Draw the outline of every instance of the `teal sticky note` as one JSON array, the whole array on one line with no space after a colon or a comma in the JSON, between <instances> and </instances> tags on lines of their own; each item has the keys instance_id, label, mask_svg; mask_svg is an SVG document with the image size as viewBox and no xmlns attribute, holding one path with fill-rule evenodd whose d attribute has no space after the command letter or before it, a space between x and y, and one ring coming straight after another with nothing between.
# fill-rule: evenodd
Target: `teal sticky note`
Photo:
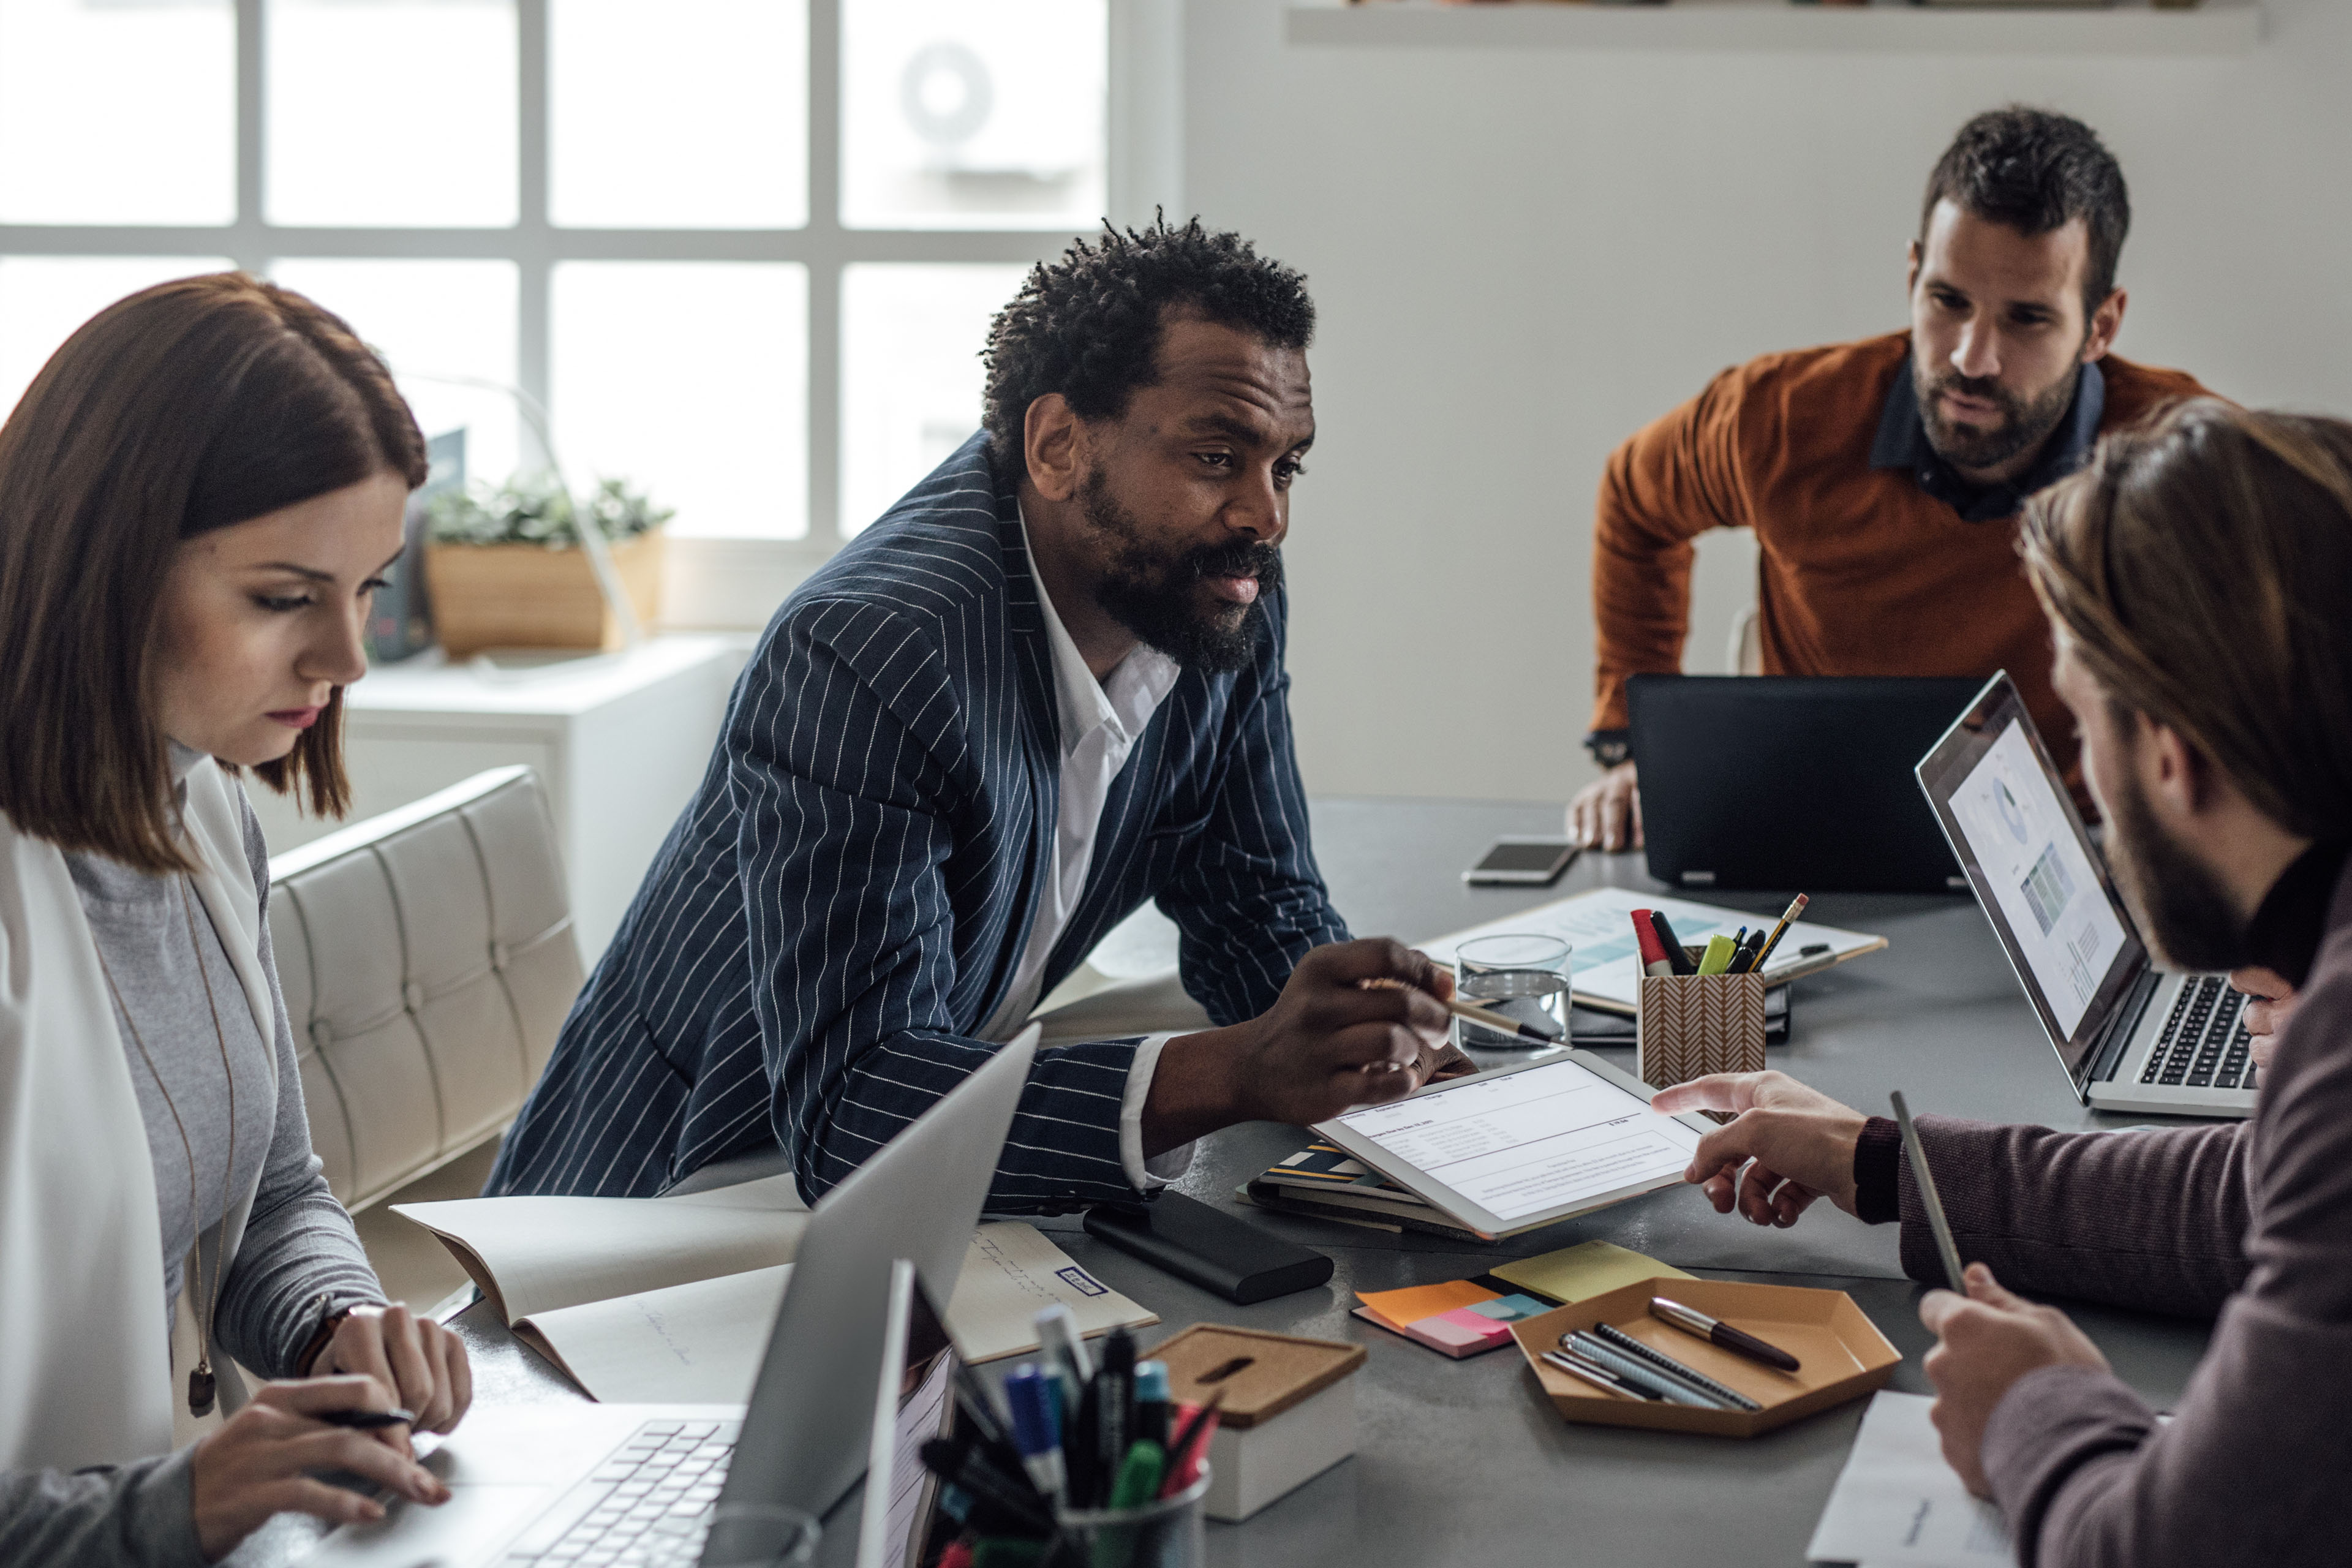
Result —
<instances>
[{"instance_id":1,"label":"teal sticky note","mask_svg":"<svg viewBox=\"0 0 2352 1568\"><path fill-rule=\"evenodd\" d=\"M1535 1316L1550 1310L1549 1306L1526 1294L1515 1294L1473 1304L1467 1310L1497 1321L1507 1322Z\"/></svg>"}]
</instances>

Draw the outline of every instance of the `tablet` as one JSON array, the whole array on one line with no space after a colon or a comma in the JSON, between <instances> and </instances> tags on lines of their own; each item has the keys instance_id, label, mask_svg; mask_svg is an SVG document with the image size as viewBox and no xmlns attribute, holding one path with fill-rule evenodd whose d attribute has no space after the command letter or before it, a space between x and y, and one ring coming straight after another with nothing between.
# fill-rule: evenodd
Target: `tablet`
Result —
<instances>
[{"instance_id":1,"label":"tablet","mask_svg":"<svg viewBox=\"0 0 2352 1568\"><path fill-rule=\"evenodd\" d=\"M1701 1138L1716 1125L1696 1112L1673 1117L1650 1110L1651 1088L1590 1052L1581 1052L1431 1086L1391 1104L1363 1108L1317 1126L1315 1131L1490 1240L1517 1234L1679 1183Z\"/></svg>"}]
</instances>

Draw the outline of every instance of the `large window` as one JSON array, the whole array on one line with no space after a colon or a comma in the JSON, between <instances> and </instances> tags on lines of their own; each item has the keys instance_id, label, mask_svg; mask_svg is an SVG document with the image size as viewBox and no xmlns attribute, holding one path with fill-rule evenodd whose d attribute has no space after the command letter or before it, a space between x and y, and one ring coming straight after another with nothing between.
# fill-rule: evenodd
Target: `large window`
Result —
<instances>
[{"instance_id":1,"label":"large window","mask_svg":"<svg viewBox=\"0 0 2352 1568\"><path fill-rule=\"evenodd\" d=\"M428 433L465 426L472 476L494 481L546 461L526 406L545 406L555 447L574 484L624 475L677 510L673 535L716 552L732 575L804 564L854 533L977 426L982 336L1024 268L1108 214L1131 220L1170 196L1169 181L1118 173L1167 167L1168 127L1112 110L1111 82L1133 76L1134 17L1155 0L0 0L0 413L69 331L107 301L153 281L235 264L278 279L341 313L390 360ZM773 584L724 586L686 620L760 619Z\"/></svg>"}]
</instances>

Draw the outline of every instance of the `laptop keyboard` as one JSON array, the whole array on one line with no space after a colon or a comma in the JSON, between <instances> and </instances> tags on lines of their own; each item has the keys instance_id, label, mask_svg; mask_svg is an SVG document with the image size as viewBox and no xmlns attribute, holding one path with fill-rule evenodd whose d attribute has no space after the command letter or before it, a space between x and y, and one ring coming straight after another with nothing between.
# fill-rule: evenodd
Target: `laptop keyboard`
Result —
<instances>
[{"instance_id":1,"label":"laptop keyboard","mask_svg":"<svg viewBox=\"0 0 2352 1568\"><path fill-rule=\"evenodd\" d=\"M2241 1016L2245 995L2229 987L2222 976L2208 975L2192 978L2182 985L2162 1032L2149 1055L2139 1081L2144 1084L2229 1089L2253 1088L2254 1068L2251 1058L2251 1039Z\"/></svg>"},{"instance_id":2,"label":"laptop keyboard","mask_svg":"<svg viewBox=\"0 0 2352 1568\"><path fill-rule=\"evenodd\" d=\"M504 1561L509 1568L644 1568L692 1562L698 1558L740 1429L739 1422L656 1420L645 1423L595 1471L537 1520L508 1551Z\"/></svg>"}]
</instances>

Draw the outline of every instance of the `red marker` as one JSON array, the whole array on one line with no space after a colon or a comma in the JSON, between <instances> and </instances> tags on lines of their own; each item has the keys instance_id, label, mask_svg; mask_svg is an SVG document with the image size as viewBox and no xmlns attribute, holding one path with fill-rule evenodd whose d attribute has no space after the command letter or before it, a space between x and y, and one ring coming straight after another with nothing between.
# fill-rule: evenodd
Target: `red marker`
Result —
<instances>
[{"instance_id":1,"label":"red marker","mask_svg":"<svg viewBox=\"0 0 2352 1568\"><path fill-rule=\"evenodd\" d=\"M1643 975L1655 977L1671 975L1675 972L1654 925L1652 911L1645 908L1630 911L1640 946L1640 960Z\"/></svg>"}]
</instances>

